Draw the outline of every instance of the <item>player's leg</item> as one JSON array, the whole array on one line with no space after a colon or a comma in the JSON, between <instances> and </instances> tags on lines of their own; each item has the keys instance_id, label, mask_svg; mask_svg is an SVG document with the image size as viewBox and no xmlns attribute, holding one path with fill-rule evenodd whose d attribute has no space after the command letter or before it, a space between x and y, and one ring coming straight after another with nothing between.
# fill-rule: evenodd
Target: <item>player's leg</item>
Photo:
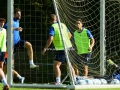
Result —
<instances>
[{"instance_id":1,"label":"player's leg","mask_svg":"<svg viewBox=\"0 0 120 90\"><path fill-rule=\"evenodd\" d=\"M56 84L60 84L61 82L61 72L60 67L62 63L58 61L54 60L53 65L54 70L56 78Z\"/></svg>"},{"instance_id":2,"label":"player's leg","mask_svg":"<svg viewBox=\"0 0 120 90\"><path fill-rule=\"evenodd\" d=\"M0 52L0 67L3 71L4 60L5 62L4 53L3 52Z\"/></svg>"},{"instance_id":3,"label":"player's leg","mask_svg":"<svg viewBox=\"0 0 120 90\"><path fill-rule=\"evenodd\" d=\"M76 77L79 76L79 65L81 65L81 59L80 54L79 56L78 54L74 56L73 59L75 63L72 63L75 73Z\"/></svg>"},{"instance_id":4,"label":"player's leg","mask_svg":"<svg viewBox=\"0 0 120 90\"><path fill-rule=\"evenodd\" d=\"M79 74L78 65L76 64L72 66L74 66L75 75L78 76L79 76Z\"/></svg>"},{"instance_id":5,"label":"player's leg","mask_svg":"<svg viewBox=\"0 0 120 90\"><path fill-rule=\"evenodd\" d=\"M13 74L18 78L19 78L21 84L22 83L23 85L25 78L20 75L17 71L13 70L12 69Z\"/></svg>"},{"instance_id":6,"label":"player's leg","mask_svg":"<svg viewBox=\"0 0 120 90\"><path fill-rule=\"evenodd\" d=\"M77 85L76 80L76 76L74 68L71 66L72 73L75 85L76 83Z\"/></svg>"},{"instance_id":7,"label":"player's leg","mask_svg":"<svg viewBox=\"0 0 120 90\"><path fill-rule=\"evenodd\" d=\"M34 64L33 59L33 51L32 46L30 42L24 40L20 40L16 46L17 47L25 47L23 48L27 49L27 53L29 58L30 68L35 68L40 66Z\"/></svg>"},{"instance_id":8,"label":"player's leg","mask_svg":"<svg viewBox=\"0 0 120 90\"><path fill-rule=\"evenodd\" d=\"M7 63L8 53L6 51L4 54L4 59L5 57L4 61L3 70L6 78L7 78L6 74L7 76Z\"/></svg>"},{"instance_id":9,"label":"player's leg","mask_svg":"<svg viewBox=\"0 0 120 90\"><path fill-rule=\"evenodd\" d=\"M7 81L4 74L3 70L0 68L0 78L3 84L4 85L3 90L8 90L9 88L9 84L8 86Z\"/></svg>"},{"instance_id":10,"label":"player's leg","mask_svg":"<svg viewBox=\"0 0 120 90\"><path fill-rule=\"evenodd\" d=\"M2 61L0 61L0 67L3 71L3 66L4 62Z\"/></svg>"},{"instance_id":11,"label":"player's leg","mask_svg":"<svg viewBox=\"0 0 120 90\"><path fill-rule=\"evenodd\" d=\"M70 66L71 68L74 81L75 84L77 84L76 79L76 75L75 70L72 65ZM66 63L65 62L65 66L68 68L68 64Z\"/></svg>"},{"instance_id":12,"label":"player's leg","mask_svg":"<svg viewBox=\"0 0 120 90\"><path fill-rule=\"evenodd\" d=\"M5 75L5 76L7 80L7 59L6 57L4 63L3 67L3 71Z\"/></svg>"},{"instance_id":13,"label":"player's leg","mask_svg":"<svg viewBox=\"0 0 120 90\"><path fill-rule=\"evenodd\" d=\"M56 79L56 84L60 84L61 82L61 72L60 68L61 64L65 62L65 58L64 51L56 51L54 60L53 64L53 68L55 73Z\"/></svg>"},{"instance_id":14,"label":"player's leg","mask_svg":"<svg viewBox=\"0 0 120 90\"><path fill-rule=\"evenodd\" d=\"M83 55L84 59L84 74L87 78L88 74L88 66L90 62L91 54L92 53L87 53L89 54L85 54Z\"/></svg>"},{"instance_id":15,"label":"player's leg","mask_svg":"<svg viewBox=\"0 0 120 90\"><path fill-rule=\"evenodd\" d=\"M4 89L8 90L9 89L9 85L7 83L3 70L4 58L4 53L2 52L0 52L0 78L4 86L3 89L4 90Z\"/></svg>"},{"instance_id":16,"label":"player's leg","mask_svg":"<svg viewBox=\"0 0 120 90\"><path fill-rule=\"evenodd\" d=\"M3 68L4 73L6 76L7 72L7 65L4 65Z\"/></svg>"},{"instance_id":17,"label":"player's leg","mask_svg":"<svg viewBox=\"0 0 120 90\"><path fill-rule=\"evenodd\" d=\"M15 75L18 79L19 77L20 83L22 83L23 85L25 78L21 76L18 72L13 69L12 71L13 75ZM14 60L12 60L12 66L15 66L14 65ZM15 67L13 67L13 68L14 68Z\"/></svg>"},{"instance_id":18,"label":"player's leg","mask_svg":"<svg viewBox=\"0 0 120 90\"><path fill-rule=\"evenodd\" d=\"M84 65L84 76L88 77L86 76L88 76L88 66L86 65Z\"/></svg>"}]
</instances>

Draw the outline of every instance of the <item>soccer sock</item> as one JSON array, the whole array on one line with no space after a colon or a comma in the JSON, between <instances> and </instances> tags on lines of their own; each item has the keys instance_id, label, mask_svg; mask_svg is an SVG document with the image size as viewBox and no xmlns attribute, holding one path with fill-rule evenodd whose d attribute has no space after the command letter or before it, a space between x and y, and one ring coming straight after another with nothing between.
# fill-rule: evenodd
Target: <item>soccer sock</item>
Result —
<instances>
[{"instance_id":1,"label":"soccer sock","mask_svg":"<svg viewBox=\"0 0 120 90\"><path fill-rule=\"evenodd\" d=\"M20 79L22 78L18 73L17 77Z\"/></svg>"},{"instance_id":2,"label":"soccer sock","mask_svg":"<svg viewBox=\"0 0 120 90\"><path fill-rule=\"evenodd\" d=\"M74 83L76 84L76 76L72 79L74 79Z\"/></svg>"},{"instance_id":3,"label":"soccer sock","mask_svg":"<svg viewBox=\"0 0 120 90\"><path fill-rule=\"evenodd\" d=\"M61 83L60 77L56 77L56 83Z\"/></svg>"},{"instance_id":4,"label":"soccer sock","mask_svg":"<svg viewBox=\"0 0 120 90\"><path fill-rule=\"evenodd\" d=\"M5 78L4 78L1 80L4 86L8 85L7 84L7 82Z\"/></svg>"},{"instance_id":5,"label":"soccer sock","mask_svg":"<svg viewBox=\"0 0 120 90\"><path fill-rule=\"evenodd\" d=\"M31 61L30 59L29 63L32 64L34 64L32 59Z\"/></svg>"}]
</instances>

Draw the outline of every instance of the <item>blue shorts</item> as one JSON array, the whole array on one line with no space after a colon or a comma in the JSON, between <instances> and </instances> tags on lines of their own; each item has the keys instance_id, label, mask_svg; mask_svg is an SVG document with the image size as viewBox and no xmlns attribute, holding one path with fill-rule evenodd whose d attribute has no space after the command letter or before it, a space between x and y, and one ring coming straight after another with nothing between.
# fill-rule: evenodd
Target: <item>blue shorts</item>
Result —
<instances>
[{"instance_id":1,"label":"blue shorts","mask_svg":"<svg viewBox=\"0 0 120 90\"><path fill-rule=\"evenodd\" d=\"M59 50L61 51L56 51L55 55L54 60L57 61L64 63L66 63L66 59L64 50Z\"/></svg>"},{"instance_id":2,"label":"blue shorts","mask_svg":"<svg viewBox=\"0 0 120 90\"><path fill-rule=\"evenodd\" d=\"M88 66L88 65L90 62L91 55L92 53L91 52L87 54L83 54L77 55L76 59L75 59L78 64L83 64Z\"/></svg>"},{"instance_id":3,"label":"blue shorts","mask_svg":"<svg viewBox=\"0 0 120 90\"><path fill-rule=\"evenodd\" d=\"M5 61L4 54L4 52L0 52L0 61L3 62Z\"/></svg>"}]
</instances>

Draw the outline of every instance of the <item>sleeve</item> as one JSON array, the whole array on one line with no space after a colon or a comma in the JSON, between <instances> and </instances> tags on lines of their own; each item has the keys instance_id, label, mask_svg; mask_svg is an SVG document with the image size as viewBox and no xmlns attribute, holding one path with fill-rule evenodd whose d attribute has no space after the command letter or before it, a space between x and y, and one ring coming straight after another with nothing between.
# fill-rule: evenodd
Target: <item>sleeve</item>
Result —
<instances>
[{"instance_id":1,"label":"sleeve","mask_svg":"<svg viewBox=\"0 0 120 90\"><path fill-rule=\"evenodd\" d=\"M7 31L8 24L7 22L4 26L4 27Z\"/></svg>"},{"instance_id":2,"label":"sleeve","mask_svg":"<svg viewBox=\"0 0 120 90\"><path fill-rule=\"evenodd\" d=\"M86 31L89 38L93 38L93 37L90 31L87 29Z\"/></svg>"},{"instance_id":3,"label":"sleeve","mask_svg":"<svg viewBox=\"0 0 120 90\"><path fill-rule=\"evenodd\" d=\"M1 46L1 52L6 52L6 30L4 28L3 32L3 36Z\"/></svg>"},{"instance_id":4,"label":"sleeve","mask_svg":"<svg viewBox=\"0 0 120 90\"><path fill-rule=\"evenodd\" d=\"M49 36L54 36L54 28L51 26L49 29Z\"/></svg>"}]
</instances>

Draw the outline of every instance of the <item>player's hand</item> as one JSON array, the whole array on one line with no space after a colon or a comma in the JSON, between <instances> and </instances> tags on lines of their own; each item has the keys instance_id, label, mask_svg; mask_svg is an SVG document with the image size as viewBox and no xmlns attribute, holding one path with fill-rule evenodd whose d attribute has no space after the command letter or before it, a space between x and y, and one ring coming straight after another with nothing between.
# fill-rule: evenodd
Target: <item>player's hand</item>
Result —
<instances>
[{"instance_id":1,"label":"player's hand","mask_svg":"<svg viewBox=\"0 0 120 90\"><path fill-rule=\"evenodd\" d=\"M92 47L89 47L88 50L91 51L92 51Z\"/></svg>"},{"instance_id":2,"label":"player's hand","mask_svg":"<svg viewBox=\"0 0 120 90\"><path fill-rule=\"evenodd\" d=\"M17 30L21 32L22 32L22 27L17 27L19 28L15 28L12 30Z\"/></svg>"},{"instance_id":3,"label":"player's hand","mask_svg":"<svg viewBox=\"0 0 120 90\"><path fill-rule=\"evenodd\" d=\"M44 48L42 52L42 55L45 55L46 49Z\"/></svg>"},{"instance_id":4,"label":"player's hand","mask_svg":"<svg viewBox=\"0 0 120 90\"><path fill-rule=\"evenodd\" d=\"M22 31L22 27L19 27L18 29L21 33Z\"/></svg>"}]
</instances>

